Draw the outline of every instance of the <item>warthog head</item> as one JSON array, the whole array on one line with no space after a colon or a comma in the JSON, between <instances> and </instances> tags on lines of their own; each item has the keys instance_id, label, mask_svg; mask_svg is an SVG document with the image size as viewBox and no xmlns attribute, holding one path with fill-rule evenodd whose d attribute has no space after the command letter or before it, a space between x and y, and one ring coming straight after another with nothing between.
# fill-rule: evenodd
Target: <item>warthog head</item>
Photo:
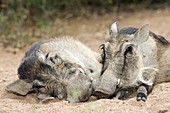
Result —
<instances>
[{"instance_id":1,"label":"warthog head","mask_svg":"<svg viewBox=\"0 0 170 113\"><path fill-rule=\"evenodd\" d=\"M140 28L141 29L130 28L131 31L127 31L126 28L119 31L118 27L117 22L116 22L112 24L110 31L110 37L109 41L104 44L101 45L103 52L102 56L103 58L103 67L102 72L100 85L98 87L95 91L97 96L100 98L107 98L115 93L118 89L118 87L129 87L135 80L139 72L141 65L142 67L141 58L142 60L140 53L137 49L138 49L138 45L148 40L149 34L149 24L147 24Z\"/></svg>"},{"instance_id":2,"label":"warthog head","mask_svg":"<svg viewBox=\"0 0 170 113\"><path fill-rule=\"evenodd\" d=\"M62 60L59 56L55 55L56 56L51 56L50 54L46 54L39 50L35 52L35 56L30 57L23 59L23 61L18 69L19 79L13 83L8 86L7 85L7 90L21 95L25 95L29 92L36 89L39 93L47 95L61 99L64 99L70 102L74 102L87 101L91 95L92 91L92 85L91 87L92 82L89 76L86 75L86 74L80 66L76 64L72 64L66 61Z\"/></svg>"}]
</instances>

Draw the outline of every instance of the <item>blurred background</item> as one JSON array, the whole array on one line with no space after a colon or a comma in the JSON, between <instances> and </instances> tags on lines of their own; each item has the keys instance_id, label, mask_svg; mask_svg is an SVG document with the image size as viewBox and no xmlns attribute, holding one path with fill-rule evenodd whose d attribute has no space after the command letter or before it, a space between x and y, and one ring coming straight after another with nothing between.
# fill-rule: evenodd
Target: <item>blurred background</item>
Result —
<instances>
[{"instance_id":1,"label":"blurred background","mask_svg":"<svg viewBox=\"0 0 170 113\"><path fill-rule=\"evenodd\" d=\"M15 53L26 48L35 42L51 38L63 36L71 36L81 41L92 48L92 49L97 50L99 45L108 37L108 33L109 27L114 21L119 21L120 27L132 26L136 27L140 27L147 22L151 22L151 30L166 37L170 36L170 8L170 0L0 0L0 47L2 51L3 50Z\"/></svg>"},{"instance_id":2,"label":"blurred background","mask_svg":"<svg viewBox=\"0 0 170 113\"><path fill-rule=\"evenodd\" d=\"M170 112L170 83L166 84L157 85L152 93L146 102L138 103L134 98L123 101L103 99L98 101L84 103L72 104L64 102L54 102L46 104L37 103L36 94L31 94L25 97L11 94L5 91L6 86L18 79L17 71L25 52L33 43L51 38L66 36L69 36L81 41L95 51L100 52L99 46L109 37L109 26L115 21L119 21L119 27L121 28L130 26L139 27L149 22L151 25L151 29L154 33L162 35L169 40L170 38L170 0L0 0L0 113L25 113L30 112L34 113L59 112L66 112L73 113L78 111L83 113L92 112L115 112L119 113L127 111L135 113L143 112L144 113L161 113Z\"/></svg>"}]
</instances>

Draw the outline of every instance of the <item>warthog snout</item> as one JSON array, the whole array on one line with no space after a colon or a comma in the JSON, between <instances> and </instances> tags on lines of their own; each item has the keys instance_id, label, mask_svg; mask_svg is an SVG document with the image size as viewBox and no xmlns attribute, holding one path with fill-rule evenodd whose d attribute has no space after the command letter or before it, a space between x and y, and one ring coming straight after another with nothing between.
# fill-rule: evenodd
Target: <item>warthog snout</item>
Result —
<instances>
[{"instance_id":1,"label":"warthog snout","mask_svg":"<svg viewBox=\"0 0 170 113\"><path fill-rule=\"evenodd\" d=\"M96 89L94 95L98 98L108 98L114 94L118 85L118 80L114 75L112 70L108 69L106 69L104 73L102 75L100 79L100 83L98 87Z\"/></svg>"}]
</instances>

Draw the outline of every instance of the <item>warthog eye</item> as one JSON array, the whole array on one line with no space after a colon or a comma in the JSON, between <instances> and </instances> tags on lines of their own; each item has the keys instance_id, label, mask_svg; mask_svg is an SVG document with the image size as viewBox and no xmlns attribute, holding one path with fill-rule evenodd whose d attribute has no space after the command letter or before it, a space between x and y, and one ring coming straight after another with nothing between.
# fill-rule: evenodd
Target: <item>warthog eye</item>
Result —
<instances>
[{"instance_id":1,"label":"warthog eye","mask_svg":"<svg viewBox=\"0 0 170 113\"><path fill-rule=\"evenodd\" d=\"M101 56L103 61L104 61L106 56L106 52L105 45L103 44L99 46L102 51L102 55Z\"/></svg>"},{"instance_id":2,"label":"warthog eye","mask_svg":"<svg viewBox=\"0 0 170 113\"><path fill-rule=\"evenodd\" d=\"M48 54L45 56L46 60L49 56L49 53L46 53Z\"/></svg>"},{"instance_id":3,"label":"warthog eye","mask_svg":"<svg viewBox=\"0 0 170 113\"><path fill-rule=\"evenodd\" d=\"M107 43L100 45L100 47L102 51L101 58L102 56L102 61L101 62L103 65L101 74L105 71L109 63L109 59L111 59L112 54L110 46L110 44L108 41Z\"/></svg>"},{"instance_id":4,"label":"warthog eye","mask_svg":"<svg viewBox=\"0 0 170 113\"><path fill-rule=\"evenodd\" d=\"M50 61L55 64L55 62L53 58L51 56Z\"/></svg>"},{"instance_id":5,"label":"warthog eye","mask_svg":"<svg viewBox=\"0 0 170 113\"><path fill-rule=\"evenodd\" d=\"M49 53L47 53L47 55L45 57L47 61L49 61L54 64L59 65L63 63L62 59L57 55L53 56Z\"/></svg>"},{"instance_id":6,"label":"warthog eye","mask_svg":"<svg viewBox=\"0 0 170 113\"><path fill-rule=\"evenodd\" d=\"M134 47L131 46L127 47L127 48L124 54L125 57L131 57L133 54L133 48Z\"/></svg>"},{"instance_id":7,"label":"warthog eye","mask_svg":"<svg viewBox=\"0 0 170 113\"><path fill-rule=\"evenodd\" d=\"M100 50L101 48L102 52L101 56L103 61L101 62L104 64L106 59L110 58L111 57L111 53L113 52L111 52L109 43L104 44L100 45Z\"/></svg>"}]
</instances>

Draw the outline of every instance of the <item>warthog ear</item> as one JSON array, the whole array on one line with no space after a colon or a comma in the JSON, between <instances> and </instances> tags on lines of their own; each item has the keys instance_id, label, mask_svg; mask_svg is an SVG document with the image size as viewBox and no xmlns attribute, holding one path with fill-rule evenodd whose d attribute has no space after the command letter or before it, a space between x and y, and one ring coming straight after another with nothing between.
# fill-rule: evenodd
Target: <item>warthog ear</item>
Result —
<instances>
[{"instance_id":1,"label":"warthog ear","mask_svg":"<svg viewBox=\"0 0 170 113\"><path fill-rule=\"evenodd\" d=\"M150 28L150 24L147 24L143 26L135 33L133 40L132 38L133 43L134 42L138 44L140 44L148 40L149 36Z\"/></svg>"},{"instance_id":2,"label":"warthog ear","mask_svg":"<svg viewBox=\"0 0 170 113\"><path fill-rule=\"evenodd\" d=\"M116 38L119 31L118 26L118 22L115 22L111 25L109 33L110 34L110 38Z\"/></svg>"},{"instance_id":3,"label":"warthog ear","mask_svg":"<svg viewBox=\"0 0 170 113\"><path fill-rule=\"evenodd\" d=\"M10 84L6 87L6 90L10 92L24 96L28 94L26 93L28 93L33 90L32 87L33 87L33 83L29 83L23 80L17 79L19 80L17 80Z\"/></svg>"}]
</instances>

